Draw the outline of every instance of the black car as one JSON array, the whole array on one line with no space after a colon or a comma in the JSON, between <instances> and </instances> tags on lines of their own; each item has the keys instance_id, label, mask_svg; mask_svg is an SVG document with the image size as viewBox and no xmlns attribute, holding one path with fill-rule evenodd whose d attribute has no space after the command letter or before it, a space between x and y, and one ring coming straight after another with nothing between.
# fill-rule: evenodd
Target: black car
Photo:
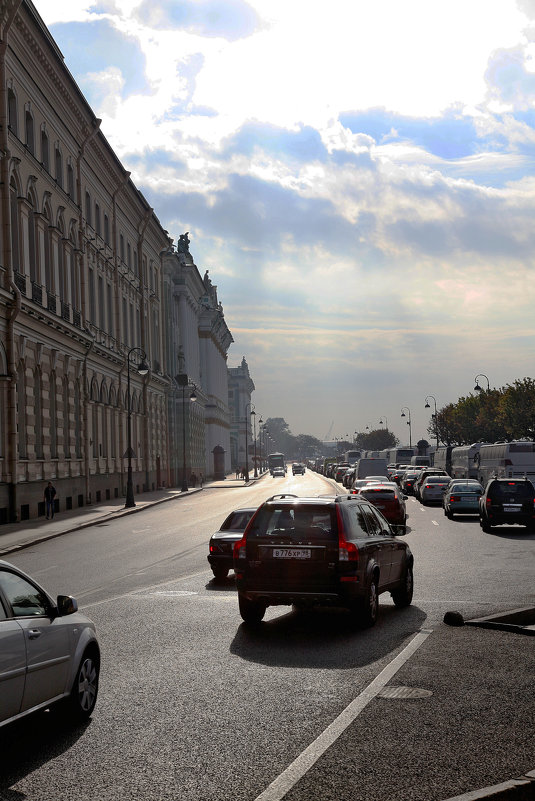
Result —
<instances>
[{"instance_id":1,"label":"black car","mask_svg":"<svg viewBox=\"0 0 535 801\"><path fill-rule=\"evenodd\" d=\"M297 498L272 497L260 506L241 538L234 546L234 569L236 574L240 614L246 623L260 623L269 605L294 605L299 608L309 608L317 605L349 608L361 626L371 626L377 621L379 593L390 591L396 606L402 607L411 604L413 592L413 556L407 544L395 536L388 522L372 504L353 495L335 497Z\"/></svg>"},{"instance_id":2,"label":"black car","mask_svg":"<svg viewBox=\"0 0 535 801\"><path fill-rule=\"evenodd\" d=\"M249 521L258 507L253 508L244 508L238 509L230 513L221 526L219 531L212 535L210 539L208 560L216 579L221 580L225 578L233 567L233 549L234 543L240 539Z\"/></svg>"},{"instance_id":3,"label":"black car","mask_svg":"<svg viewBox=\"0 0 535 801\"><path fill-rule=\"evenodd\" d=\"M530 480L514 478L494 478L487 483L484 493L479 500L479 517L480 525L484 532L490 533L492 526L503 524L517 524L525 526L531 531L535 531L535 489Z\"/></svg>"},{"instance_id":4,"label":"black car","mask_svg":"<svg viewBox=\"0 0 535 801\"><path fill-rule=\"evenodd\" d=\"M304 475L305 473L305 465L301 463L293 463L292 466L292 474L294 475L299 474Z\"/></svg>"}]
</instances>

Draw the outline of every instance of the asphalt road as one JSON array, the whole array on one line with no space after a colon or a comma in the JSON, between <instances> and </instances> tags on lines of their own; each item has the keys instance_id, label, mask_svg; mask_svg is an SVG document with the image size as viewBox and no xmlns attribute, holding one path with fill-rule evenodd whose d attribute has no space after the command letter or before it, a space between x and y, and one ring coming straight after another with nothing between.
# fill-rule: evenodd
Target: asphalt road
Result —
<instances>
[{"instance_id":1,"label":"asphalt road","mask_svg":"<svg viewBox=\"0 0 535 801\"><path fill-rule=\"evenodd\" d=\"M69 534L11 555L9 559L38 578L52 593L67 592L76 595L82 610L96 622L103 655L100 696L90 725L72 731L53 712L0 733L3 769L0 781L0 798L12 801L76 801L116 799L203 801L274 799L285 797L276 790L263 793L356 700L371 692L398 663L401 676L422 652L430 659L428 632L441 629L445 611L456 609L469 619L534 603L535 537L518 528L500 528L485 536L474 519L447 520L440 507L424 507L410 499L407 539L415 556L415 595L411 608L398 611L387 596L381 596L380 620L374 629L355 633L344 611L324 610L302 615L281 607L268 609L263 626L252 632L241 624L232 574L224 583L214 583L206 558L208 538L232 508L257 504L269 495L283 490L302 495L328 492L333 483L309 472L304 477L266 478L249 488L210 490L102 525ZM407 741L407 753L392 753L384 739L378 742L368 708L340 733L323 755L288 792L287 800L312 801L347 798L386 801L401 798L444 799L455 783L436 775L433 760L417 778L420 795L396 794L396 781L387 781L388 763L375 774L372 768L390 753L392 766L401 756L410 777L411 739L443 748L440 726L413 710L414 734L406 739L399 711L379 707L377 720L383 733L391 723L395 743ZM470 642L447 639L450 661L464 668L455 641L466 653ZM518 660L513 643L503 641L511 659ZM480 776L474 759L472 780L477 788Z\"/></svg>"}]
</instances>

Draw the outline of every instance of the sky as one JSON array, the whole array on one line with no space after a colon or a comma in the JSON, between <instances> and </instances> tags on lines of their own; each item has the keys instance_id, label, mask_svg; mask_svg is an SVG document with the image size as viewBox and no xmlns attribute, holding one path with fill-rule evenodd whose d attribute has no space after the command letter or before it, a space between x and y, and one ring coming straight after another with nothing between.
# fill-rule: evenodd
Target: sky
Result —
<instances>
[{"instance_id":1,"label":"sky","mask_svg":"<svg viewBox=\"0 0 535 801\"><path fill-rule=\"evenodd\" d=\"M334 439L386 423L403 444L408 443L407 408L411 415L412 443L428 435L429 413L473 392L476 374L482 387L499 387L535 373L535 0L205 0L33 0L113 148L173 239L189 231L190 251L202 275L208 268L233 336L228 365L237 367L245 355L256 389L252 397L258 416L285 418L292 433Z\"/></svg>"}]
</instances>

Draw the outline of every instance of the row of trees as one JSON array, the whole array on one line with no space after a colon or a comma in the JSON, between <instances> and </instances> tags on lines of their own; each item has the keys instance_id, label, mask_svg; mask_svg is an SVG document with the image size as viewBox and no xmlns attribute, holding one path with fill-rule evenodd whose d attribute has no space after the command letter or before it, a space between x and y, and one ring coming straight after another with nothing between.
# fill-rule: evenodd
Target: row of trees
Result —
<instances>
[{"instance_id":1,"label":"row of trees","mask_svg":"<svg viewBox=\"0 0 535 801\"><path fill-rule=\"evenodd\" d=\"M495 442L501 440L507 441L526 438L533 440L535 436L535 380L531 378L524 378L499 389L484 390L475 395L460 398L456 403L451 403L437 411L436 421L433 416L427 432L434 438L438 435L439 442L449 445L457 444L461 445L476 442Z\"/></svg>"},{"instance_id":2,"label":"row of trees","mask_svg":"<svg viewBox=\"0 0 535 801\"><path fill-rule=\"evenodd\" d=\"M320 440L310 435L303 434L295 436L291 433L289 426L283 418L268 418L265 425L269 435L268 446L268 452L280 451L291 459L303 460L307 458L313 458L320 455L324 455L325 447ZM356 447L372 450L380 450L398 445L400 441L387 429L381 428L375 430L356 433L354 441L339 440L337 444L337 453L341 454Z\"/></svg>"}]
</instances>

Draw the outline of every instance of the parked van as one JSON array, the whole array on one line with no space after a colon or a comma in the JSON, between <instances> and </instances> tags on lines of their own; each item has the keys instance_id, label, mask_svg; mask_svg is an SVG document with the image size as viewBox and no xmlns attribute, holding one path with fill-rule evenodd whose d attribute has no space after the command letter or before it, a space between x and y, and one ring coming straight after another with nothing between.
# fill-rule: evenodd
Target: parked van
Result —
<instances>
[{"instance_id":1,"label":"parked van","mask_svg":"<svg viewBox=\"0 0 535 801\"><path fill-rule=\"evenodd\" d=\"M431 460L429 456L413 456L411 459L411 465L424 466L430 466Z\"/></svg>"},{"instance_id":2,"label":"parked van","mask_svg":"<svg viewBox=\"0 0 535 801\"><path fill-rule=\"evenodd\" d=\"M388 476L387 461L385 458L361 458L356 465L355 479L361 479L371 475Z\"/></svg>"}]
</instances>

